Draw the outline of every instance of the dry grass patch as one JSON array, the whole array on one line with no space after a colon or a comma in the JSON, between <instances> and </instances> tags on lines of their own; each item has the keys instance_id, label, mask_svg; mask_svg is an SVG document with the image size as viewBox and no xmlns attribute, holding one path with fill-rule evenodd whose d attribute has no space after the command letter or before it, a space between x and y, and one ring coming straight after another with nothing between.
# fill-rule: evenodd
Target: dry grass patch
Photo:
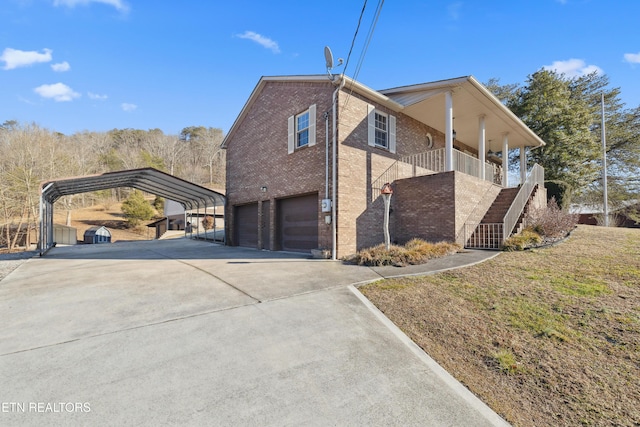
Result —
<instances>
[{"instance_id":1,"label":"dry grass patch","mask_svg":"<svg viewBox=\"0 0 640 427\"><path fill-rule=\"evenodd\" d=\"M461 249L461 246L455 243L445 242L431 243L417 238L409 241L404 246L392 245L387 250L384 244L379 245L359 251L353 258L348 260L360 265L377 266L393 265L398 266L412 265L425 263L430 259L438 258L456 253Z\"/></svg>"},{"instance_id":2,"label":"dry grass patch","mask_svg":"<svg viewBox=\"0 0 640 427\"><path fill-rule=\"evenodd\" d=\"M640 419L640 230L579 226L567 241L554 247L523 252L508 252L480 265L431 276L383 281L362 287L361 291L432 357L496 411L516 426L565 425L606 425L639 426Z\"/></svg>"}]
</instances>

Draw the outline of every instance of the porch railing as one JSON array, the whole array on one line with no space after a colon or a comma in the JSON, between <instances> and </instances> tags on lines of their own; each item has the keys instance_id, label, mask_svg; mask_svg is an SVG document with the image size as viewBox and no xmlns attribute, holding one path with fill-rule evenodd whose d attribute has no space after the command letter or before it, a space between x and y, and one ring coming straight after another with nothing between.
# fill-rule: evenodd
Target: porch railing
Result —
<instances>
[{"instance_id":1,"label":"porch railing","mask_svg":"<svg viewBox=\"0 0 640 427\"><path fill-rule=\"evenodd\" d=\"M409 178L443 172L445 171L445 148L440 148L425 152L407 156L402 156L396 161L372 183L373 194L374 198L378 195L377 191L386 183L390 183L398 179ZM453 152L453 162L454 170L473 176L480 177L481 165L479 159L467 154L454 149ZM502 167L493 164L485 163L485 180L500 184Z\"/></svg>"}]
</instances>

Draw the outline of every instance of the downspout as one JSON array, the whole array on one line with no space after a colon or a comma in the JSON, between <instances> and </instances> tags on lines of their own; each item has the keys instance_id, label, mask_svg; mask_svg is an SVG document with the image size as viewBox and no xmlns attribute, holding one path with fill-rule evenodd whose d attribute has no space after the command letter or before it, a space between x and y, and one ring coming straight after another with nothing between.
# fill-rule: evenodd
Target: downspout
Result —
<instances>
[{"instance_id":1,"label":"downspout","mask_svg":"<svg viewBox=\"0 0 640 427\"><path fill-rule=\"evenodd\" d=\"M325 199L329 199L329 113L330 112L326 111L323 116L325 120L325 137L326 141L325 150L325 177L326 175L325 184Z\"/></svg>"},{"instance_id":2,"label":"downspout","mask_svg":"<svg viewBox=\"0 0 640 427\"><path fill-rule=\"evenodd\" d=\"M333 127L332 138L332 256L332 260L337 260L337 237L336 214L337 188L337 140L337 120L336 116L337 112L337 94L345 86L345 80L341 77L339 82L333 93L332 100L332 123Z\"/></svg>"}]
</instances>

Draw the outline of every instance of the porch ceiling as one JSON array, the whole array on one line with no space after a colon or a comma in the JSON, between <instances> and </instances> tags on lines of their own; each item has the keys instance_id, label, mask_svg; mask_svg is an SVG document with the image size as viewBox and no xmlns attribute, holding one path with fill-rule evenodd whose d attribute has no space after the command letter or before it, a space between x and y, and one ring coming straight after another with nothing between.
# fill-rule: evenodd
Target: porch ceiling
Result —
<instances>
[{"instance_id":1,"label":"porch ceiling","mask_svg":"<svg viewBox=\"0 0 640 427\"><path fill-rule=\"evenodd\" d=\"M379 91L385 96L403 106L402 112L407 115L444 133L445 127L445 92L452 91L454 126L457 140L473 148L478 148L479 117L485 114L486 150L501 151L503 136L507 132L509 148L544 146L544 142L492 94L471 76L448 80L418 85L407 86Z\"/></svg>"}]
</instances>

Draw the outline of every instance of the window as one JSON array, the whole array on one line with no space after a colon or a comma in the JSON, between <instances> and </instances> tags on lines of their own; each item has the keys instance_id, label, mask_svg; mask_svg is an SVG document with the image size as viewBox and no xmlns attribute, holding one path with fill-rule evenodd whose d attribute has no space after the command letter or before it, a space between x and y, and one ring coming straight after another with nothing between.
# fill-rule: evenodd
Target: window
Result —
<instances>
[{"instance_id":1,"label":"window","mask_svg":"<svg viewBox=\"0 0 640 427\"><path fill-rule=\"evenodd\" d=\"M387 122L388 118L386 114L375 112L375 145L385 148L388 148L388 131Z\"/></svg>"},{"instance_id":2,"label":"window","mask_svg":"<svg viewBox=\"0 0 640 427\"><path fill-rule=\"evenodd\" d=\"M378 110L372 105L368 105L368 146L385 149L392 153L396 153L396 117Z\"/></svg>"},{"instance_id":3,"label":"window","mask_svg":"<svg viewBox=\"0 0 640 427\"><path fill-rule=\"evenodd\" d=\"M310 106L307 110L288 118L288 153L290 154L299 148L310 147L316 145L316 104Z\"/></svg>"},{"instance_id":4,"label":"window","mask_svg":"<svg viewBox=\"0 0 640 427\"><path fill-rule=\"evenodd\" d=\"M298 115L295 120L296 128L296 148L307 146L309 142L309 111L307 111Z\"/></svg>"}]
</instances>

